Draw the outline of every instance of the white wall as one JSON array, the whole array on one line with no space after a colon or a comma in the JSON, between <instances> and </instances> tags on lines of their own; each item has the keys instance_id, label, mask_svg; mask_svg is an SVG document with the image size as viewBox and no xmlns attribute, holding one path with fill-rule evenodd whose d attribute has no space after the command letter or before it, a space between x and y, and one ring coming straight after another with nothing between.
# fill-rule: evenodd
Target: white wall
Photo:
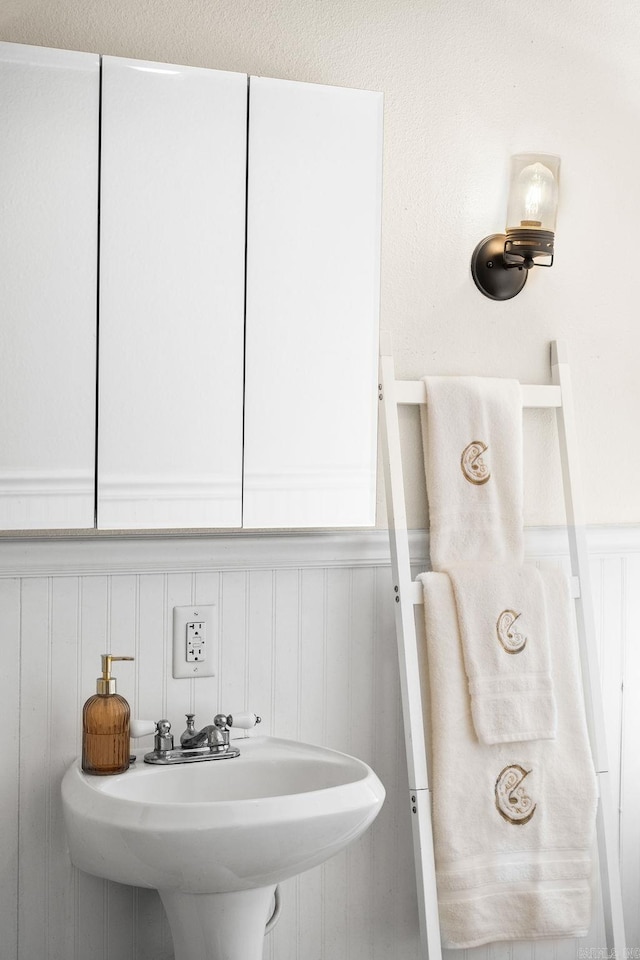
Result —
<instances>
[{"instance_id":1,"label":"white wall","mask_svg":"<svg viewBox=\"0 0 640 960\"><path fill-rule=\"evenodd\" d=\"M640 446L635 439L635 418L640 412L640 380L636 370L640 348L634 269L637 224L640 218L640 185L637 174L640 119L640 8L635 0L540 0L529 5L506 0L187 0L4 0L0 12L1 39L203 66L385 91L386 129L382 281L382 322L394 332L400 377L433 372L495 375L544 382L548 376L548 340L561 337L569 342L574 365L580 427L587 470L587 518L590 523L640 522ZM502 305L485 299L476 291L469 274L470 255L479 239L504 227L509 155L524 150L558 153L563 160L561 201L554 268L535 270L521 296ZM527 502L527 524L549 524L560 519L559 498L547 495L552 486L543 439L533 435ZM412 498L409 519L414 527L425 525L424 509Z\"/></svg>"},{"instance_id":2,"label":"white wall","mask_svg":"<svg viewBox=\"0 0 640 960\"><path fill-rule=\"evenodd\" d=\"M61 819L60 784L64 769L80 752L82 702L94 692L102 651L135 655L135 664L118 664L119 691L130 700L134 715L156 718L167 715L178 732L191 709L204 722L218 711L248 708L263 714L263 733L318 742L358 755L373 766L387 789L387 801L372 828L356 843L330 862L284 884L284 914L265 944L264 960L423 960L420 955L408 791L386 533L176 540L0 542L0 635L4 647L0 683L0 723L3 741L0 787L0 960L172 960L171 939L157 894L99 880L71 868ZM613 784L620 784L622 866L628 944L640 944L640 827L640 771L638 764L640 665L637 624L640 613L640 527L603 531L590 545ZM222 639L216 678L174 681L170 675L171 606L196 601L217 600ZM576 960L576 946L605 947L599 913L586 940L499 945L468 951L470 960ZM567 542L552 531L528 531L527 556L561 561ZM416 563L424 569L426 542L423 534L411 540Z\"/></svg>"}]
</instances>

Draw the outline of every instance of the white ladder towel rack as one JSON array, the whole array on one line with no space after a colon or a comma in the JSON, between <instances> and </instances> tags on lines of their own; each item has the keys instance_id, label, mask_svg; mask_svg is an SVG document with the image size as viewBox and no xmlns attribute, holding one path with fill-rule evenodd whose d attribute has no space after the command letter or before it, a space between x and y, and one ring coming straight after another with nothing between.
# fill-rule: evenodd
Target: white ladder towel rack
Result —
<instances>
[{"instance_id":1,"label":"white ladder towel rack","mask_svg":"<svg viewBox=\"0 0 640 960\"><path fill-rule=\"evenodd\" d=\"M423 381L396 381L390 334L381 333L379 397L381 404L382 439L393 580L393 589L409 782L422 953L425 959L440 960L442 953L439 924L431 817L431 803L424 726L425 717L419 666L419 655L415 614L423 602L421 585L413 580L411 574L398 413L398 405L426 404L426 389ZM522 385L523 408L554 408L556 412L573 585L588 730L599 789L597 831L606 946L618 960L625 960L625 939L617 839L617 825L609 775L590 582L589 565L579 479L579 452L575 424L570 372L565 343L554 341L551 345L551 385Z\"/></svg>"}]
</instances>

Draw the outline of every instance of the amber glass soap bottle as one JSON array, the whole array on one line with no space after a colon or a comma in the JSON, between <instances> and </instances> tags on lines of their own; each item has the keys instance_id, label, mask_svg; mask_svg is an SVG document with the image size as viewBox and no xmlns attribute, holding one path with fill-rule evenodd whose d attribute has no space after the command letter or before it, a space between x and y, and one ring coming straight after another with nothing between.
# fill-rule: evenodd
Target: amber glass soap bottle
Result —
<instances>
[{"instance_id":1,"label":"amber glass soap bottle","mask_svg":"<svg viewBox=\"0 0 640 960\"><path fill-rule=\"evenodd\" d=\"M83 715L82 769L86 772L95 775L109 775L123 772L128 769L130 756L130 708L126 700L116 693L116 679L111 676L111 662L118 660L133 660L133 657L102 654L102 676L97 679L97 692L84 703Z\"/></svg>"}]
</instances>

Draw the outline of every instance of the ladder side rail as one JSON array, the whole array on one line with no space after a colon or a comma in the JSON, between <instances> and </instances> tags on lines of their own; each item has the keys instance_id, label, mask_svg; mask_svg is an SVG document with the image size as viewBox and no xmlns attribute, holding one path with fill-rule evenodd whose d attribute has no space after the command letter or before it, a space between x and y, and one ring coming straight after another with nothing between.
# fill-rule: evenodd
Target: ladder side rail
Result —
<instances>
[{"instance_id":1,"label":"ladder side rail","mask_svg":"<svg viewBox=\"0 0 640 960\"><path fill-rule=\"evenodd\" d=\"M561 388L562 404L557 411L557 419L572 574L579 579L580 589L575 601L586 716L599 790L597 829L605 930L608 947L614 949L617 959L625 957L625 939L618 845L618 832L609 770L597 648L585 523L580 482L579 454L570 371L565 343L553 341L551 362L553 381Z\"/></svg>"},{"instance_id":2,"label":"ladder side rail","mask_svg":"<svg viewBox=\"0 0 640 960\"><path fill-rule=\"evenodd\" d=\"M405 734L411 755L407 757L410 786L416 789L429 788L423 722L423 710L416 631L412 599L413 582L411 573L399 427L395 395L395 381L393 360L391 356L382 355L380 359L380 384L382 437L385 450L384 462L393 585L393 598L395 606L395 617L399 646L403 702L406 706Z\"/></svg>"},{"instance_id":3,"label":"ladder side rail","mask_svg":"<svg viewBox=\"0 0 640 960\"><path fill-rule=\"evenodd\" d=\"M431 793L429 789L423 707L413 595L414 588L411 573L397 404L395 393L396 382L389 338L381 339L380 374L381 429L393 583L393 595L408 772L410 789L409 797L411 814L420 933L424 960L442 960L442 951L438 907L433 839Z\"/></svg>"}]
</instances>

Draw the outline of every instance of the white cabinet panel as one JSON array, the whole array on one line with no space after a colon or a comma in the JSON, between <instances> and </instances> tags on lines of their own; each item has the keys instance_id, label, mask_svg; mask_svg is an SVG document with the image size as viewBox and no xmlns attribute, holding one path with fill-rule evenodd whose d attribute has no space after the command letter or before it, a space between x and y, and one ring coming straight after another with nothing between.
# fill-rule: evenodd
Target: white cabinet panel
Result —
<instances>
[{"instance_id":1,"label":"white cabinet panel","mask_svg":"<svg viewBox=\"0 0 640 960\"><path fill-rule=\"evenodd\" d=\"M244 527L303 527L369 525L375 522L377 363L382 132L382 95L363 91L252 77L250 81L250 112L248 192Z\"/></svg>"},{"instance_id":2,"label":"white cabinet panel","mask_svg":"<svg viewBox=\"0 0 640 960\"><path fill-rule=\"evenodd\" d=\"M99 56L0 42L0 311L0 529L75 528L93 527L94 520L95 401Z\"/></svg>"},{"instance_id":3,"label":"white cabinet panel","mask_svg":"<svg viewBox=\"0 0 640 960\"><path fill-rule=\"evenodd\" d=\"M99 344L98 524L99 528L224 527L241 525L242 427L247 77L241 74L103 57Z\"/></svg>"}]
</instances>

